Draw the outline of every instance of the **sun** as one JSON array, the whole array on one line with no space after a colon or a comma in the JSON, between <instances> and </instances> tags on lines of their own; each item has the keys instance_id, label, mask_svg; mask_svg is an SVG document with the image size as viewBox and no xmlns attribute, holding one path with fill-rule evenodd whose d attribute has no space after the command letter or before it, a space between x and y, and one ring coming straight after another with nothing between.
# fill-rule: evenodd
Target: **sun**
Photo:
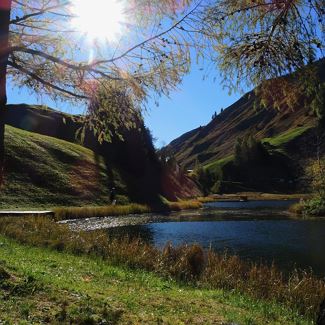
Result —
<instances>
[{"instance_id":1,"label":"sun","mask_svg":"<svg viewBox=\"0 0 325 325\"><path fill-rule=\"evenodd\" d=\"M106 41L111 42L115 41L122 36L126 25L127 18L124 0L71 0L71 12L73 16L71 23L74 29L78 31L91 41Z\"/></svg>"}]
</instances>

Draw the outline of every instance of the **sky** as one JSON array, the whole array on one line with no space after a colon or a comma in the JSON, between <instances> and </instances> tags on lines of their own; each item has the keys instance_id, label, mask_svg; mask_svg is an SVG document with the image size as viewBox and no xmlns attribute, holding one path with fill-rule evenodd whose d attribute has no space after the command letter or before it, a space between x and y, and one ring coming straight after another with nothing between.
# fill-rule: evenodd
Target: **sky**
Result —
<instances>
[{"instance_id":1,"label":"sky","mask_svg":"<svg viewBox=\"0 0 325 325\"><path fill-rule=\"evenodd\" d=\"M152 103L148 106L151 108L145 116L146 125L151 129L154 136L157 140L155 144L159 147L163 146L184 133L200 126L205 125L210 122L213 114L229 106L243 95L239 93L229 95L227 90L223 88L218 77L214 82L213 77L217 76L219 72L212 73L208 79L203 80L203 74L198 68L194 66L191 73L184 78L183 83L179 85L178 90L171 93L170 98L164 97L160 98L158 108Z\"/></svg>"},{"instance_id":2,"label":"sky","mask_svg":"<svg viewBox=\"0 0 325 325\"><path fill-rule=\"evenodd\" d=\"M240 98L242 94L238 93L229 95L227 90L223 89L219 79L217 71L211 73L211 77L207 79L203 80L203 73L195 66L193 65L191 73L184 77L183 83L179 85L178 90L174 91L170 94L169 98L165 97L158 98L159 106L155 104L153 99L149 99L148 108L144 113L145 124L152 132L155 139L155 146L159 148L167 144L184 133L200 126L206 125L210 121L213 114L230 105ZM39 97L26 89L17 89L14 85L9 82L7 89L8 93L8 104L17 104L21 103L45 105L72 114L81 114L84 110L83 106L72 106L71 104L62 102L54 102L46 97ZM216 77L215 82L212 78Z\"/></svg>"},{"instance_id":3,"label":"sky","mask_svg":"<svg viewBox=\"0 0 325 325\"><path fill-rule=\"evenodd\" d=\"M155 100L149 100L144 116L146 126L151 130L153 135L156 139L155 146L159 148L167 144L184 133L200 126L206 125L211 119L212 115L216 112L220 112L221 108L226 108L237 100L242 94L235 94L229 95L227 90L223 89L220 80L218 71L209 71L211 76L203 81L203 73L195 64L194 59L191 72L183 78L183 83L179 85L178 90L171 92L169 98L165 97L158 98L159 106L155 105ZM107 35L107 30L111 29L117 33L122 22L126 17L122 16L123 11L118 6L115 0L108 1L105 8L116 9L111 15L115 23L114 27L110 22L110 28L103 28L101 19L98 19L98 12L97 8L99 5L103 6L103 0L93 0L96 5L90 7L83 0L74 0L75 6L73 6L77 20L73 25L82 35L86 33L89 44L87 43L86 49L91 48L91 42L102 38L109 39L114 39L113 35ZM21 103L45 105L58 110L72 114L82 114L85 110L85 105L73 106L66 102L54 102L44 95L43 97L39 97L35 93L29 92L27 88L17 89L9 80L7 90L9 104L17 104ZM103 10L103 15L107 15L107 10ZM92 8L96 8L94 12L88 11ZM90 32L88 28L92 28Z\"/></svg>"}]
</instances>

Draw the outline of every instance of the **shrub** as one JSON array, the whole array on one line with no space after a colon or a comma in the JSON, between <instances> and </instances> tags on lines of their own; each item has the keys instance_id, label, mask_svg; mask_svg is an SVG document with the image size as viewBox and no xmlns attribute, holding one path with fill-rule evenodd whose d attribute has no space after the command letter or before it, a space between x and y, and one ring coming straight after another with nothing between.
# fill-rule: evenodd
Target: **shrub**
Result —
<instances>
[{"instance_id":1,"label":"shrub","mask_svg":"<svg viewBox=\"0 0 325 325\"><path fill-rule=\"evenodd\" d=\"M129 205L130 203L130 201L128 197L124 195L116 195L116 200L118 205Z\"/></svg>"},{"instance_id":2,"label":"shrub","mask_svg":"<svg viewBox=\"0 0 325 325\"><path fill-rule=\"evenodd\" d=\"M198 245L190 245L192 246L185 245L177 247L173 247L169 242L163 250L159 256L158 267L158 271L171 277L183 281L190 281L199 278L203 271L205 262L203 249Z\"/></svg>"},{"instance_id":3,"label":"shrub","mask_svg":"<svg viewBox=\"0 0 325 325\"><path fill-rule=\"evenodd\" d=\"M308 215L323 216L325 216L325 197L321 197L320 196L313 198L305 203L304 206L304 213Z\"/></svg>"},{"instance_id":4,"label":"shrub","mask_svg":"<svg viewBox=\"0 0 325 325\"><path fill-rule=\"evenodd\" d=\"M304 204L301 202L297 203L296 203L290 206L289 209L290 212L298 215L302 215L304 211Z\"/></svg>"}]
</instances>

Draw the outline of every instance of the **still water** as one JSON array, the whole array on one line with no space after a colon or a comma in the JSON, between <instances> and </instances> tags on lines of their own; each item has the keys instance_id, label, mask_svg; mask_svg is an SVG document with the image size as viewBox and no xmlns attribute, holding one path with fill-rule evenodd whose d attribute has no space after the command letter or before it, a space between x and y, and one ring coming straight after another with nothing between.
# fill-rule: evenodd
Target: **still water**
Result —
<instances>
[{"instance_id":1,"label":"still water","mask_svg":"<svg viewBox=\"0 0 325 325\"><path fill-rule=\"evenodd\" d=\"M247 259L269 263L273 262L284 270L291 270L295 267L306 269L312 268L315 273L321 276L325 276L325 219L304 220L300 219L290 219L284 210L293 202L283 201L252 201L248 202L219 202L207 204L205 209L195 214L187 213L170 220L154 220L143 225L123 226L108 232L138 236L161 248L169 241L176 245L187 243L198 243L206 248L210 247L219 252L226 251L230 254L236 254Z\"/></svg>"}]
</instances>

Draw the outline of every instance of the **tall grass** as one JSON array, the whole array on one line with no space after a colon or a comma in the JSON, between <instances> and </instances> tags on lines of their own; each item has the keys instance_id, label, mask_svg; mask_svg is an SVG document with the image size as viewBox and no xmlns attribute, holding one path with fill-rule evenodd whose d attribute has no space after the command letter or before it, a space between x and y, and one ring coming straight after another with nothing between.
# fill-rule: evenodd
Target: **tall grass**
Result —
<instances>
[{"instance_id":1,"label":"tall grass","mask_svg":"<svg viewBox=\"0 0 325 325\"><path fill-rule=\"evenodd\" d=\"M198 209L202 207L202 203L196 200L189 200L187 201L180 201L174 202L164 201L161 205L152 207L147 205L136 204L122 205L111 205L100 207L78 207L58 208L54 209L54 217L57 221L61 220L76 219L89 218L96 217L119 216L127 215L132 214L140 214L154 212L178 211L186 209Z\"/></svg>"},{"instance_id":2,"label":"tall grass","mask_svg":"<svg viewBox=\"0 0 325 325\"><path fill-rule=\"evenodd\" d=\"M199 209L203 207L203 203L197 200L184 200L182 201L172 202L168 201L167 200L165 209L172 211L177 211L193 209Z\"/></svg>"},{"instance_id":3,"label":"tall grass","mask_svg":"<svg viewBox=\"0 0 325 325\"><path fill-rule=\"evenodd\" d=\"M126 215L131 214L139 214L151 212L151 210L149 206L137 204L132 204L128 205L111 205L100 207L78 207L58 208L54 209L55 220L59 220L78 219L95 217L118 216Z\"/></svg>"},{"instance_id":4,"label":"tall grass","mask_svg":"<svg viewBox=\"0 0 325 325\"><path fill-rule=\"evenodd\" d=\"M30 217L26 218L0 218L0 233L22 243L52 248L61 251L67 251L76 254L87 254L100 257L115 265L122 265L132 268L138 268L155 272L166 277L203 287L233 290L257 299L280 303L314 320L320 304L325 297L325 281L316 277L310 272L294 271L290 275L285 275L273 265L271 267L261 264L243 261L237 256L230 256L226 254L218 254L210 250L206 252L198 245L185 245L177 247L167 244L162 251L138 239L122 238L109 238L106 232L102 231L86 232L71 232L67 225L58 224L45 217L39 218Z\"/></svg>"}]
</instances>

